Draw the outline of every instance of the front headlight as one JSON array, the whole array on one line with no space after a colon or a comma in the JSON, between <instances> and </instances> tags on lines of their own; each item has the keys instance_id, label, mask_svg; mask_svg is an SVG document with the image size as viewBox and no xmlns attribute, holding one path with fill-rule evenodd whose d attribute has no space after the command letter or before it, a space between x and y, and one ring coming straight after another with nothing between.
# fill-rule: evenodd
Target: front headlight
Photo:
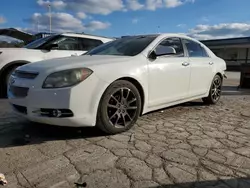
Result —
<instances>
[{"instance_id":1,"label":"front headlight","mask_svg":"<svg viewBox=\"0 0 250 188\"><path fill-rule=\"evenodd\" d=\"M87 68L80 68L78 69L74 69L66 70L58 72L53 73L49 75L46 79L43 84L43 88L49 89L52 88L61 88L73 86L83 81L91 75L93 71Z\"/></svg>"}]
</instances>

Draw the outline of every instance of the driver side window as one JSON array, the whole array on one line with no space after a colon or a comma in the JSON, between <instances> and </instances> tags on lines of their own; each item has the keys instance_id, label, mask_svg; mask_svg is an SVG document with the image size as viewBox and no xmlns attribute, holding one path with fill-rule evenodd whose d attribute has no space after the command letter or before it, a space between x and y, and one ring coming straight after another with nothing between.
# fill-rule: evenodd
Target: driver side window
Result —
<instances>
[{"instance_id":1,"label":"driver side window","mask_svg":"<svg viewBox=\"0 0 250 188\"><path fill-rule=\"evenodd\" d=\"M165 49L170 47L173 48L173 49L176 53L170 56L179 57L184 57L184 52L181 40L179 39L181 38L172 37L174 38L168 38L162 41L155 49L155 51L160 54L161 54L161 52L165 50Z\"/></svg>"},{"instance_id":2,"label":"driver side window","mask_svg":"<svg viewBox=\"0 0 250 188\"><path fill-rule=\"evenodd\" d=\"M57 42L58 46L58 50L72 50L76 51L80 50L79 47L80 46L79 43L78 39L73 37L63 37Z\"/></svg>"}]
</instances>

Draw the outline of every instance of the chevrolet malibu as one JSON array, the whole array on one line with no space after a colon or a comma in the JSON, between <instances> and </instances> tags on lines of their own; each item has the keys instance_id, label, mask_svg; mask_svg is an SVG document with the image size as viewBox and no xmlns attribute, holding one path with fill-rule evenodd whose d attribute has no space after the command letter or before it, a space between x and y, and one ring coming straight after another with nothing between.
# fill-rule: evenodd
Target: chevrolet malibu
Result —
<instances>
[{"instance_id":1,"label":"chevrolet malibu","mask_svg":"<svg viewBox=\"0 0 250 188\"><path fill-rule=\"evenodd\" d=\"M220 100L223 77L226 66L225 61L218 57L202 43L189 37L177 34L158 34L156 35L126 36L95 48L82 56L49 60L29 64L18 68L11 76L8 88L8 97L14 111L32 121L37 122L54 125L79 127L86 126L96 126L102 130L110 134L114 134L128 130L135 124L139 116L149 112L200 98L207 104L215 104Z\"/></svg>"}]
</instances>

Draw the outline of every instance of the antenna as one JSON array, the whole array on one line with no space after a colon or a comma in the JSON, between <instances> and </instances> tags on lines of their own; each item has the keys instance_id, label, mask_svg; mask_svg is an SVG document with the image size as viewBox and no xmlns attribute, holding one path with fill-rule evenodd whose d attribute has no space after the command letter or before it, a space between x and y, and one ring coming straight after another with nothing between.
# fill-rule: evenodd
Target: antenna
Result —
<instances>
[{"instance_id":1,"label":"antenna","mask_svg":"<svg viewBox=\"0 0 250 188\"><path fill-rule=\"evenodd\" d=\"M39 34L39 20L37 18L37 31Z\"/></svg>"}]
</instances>

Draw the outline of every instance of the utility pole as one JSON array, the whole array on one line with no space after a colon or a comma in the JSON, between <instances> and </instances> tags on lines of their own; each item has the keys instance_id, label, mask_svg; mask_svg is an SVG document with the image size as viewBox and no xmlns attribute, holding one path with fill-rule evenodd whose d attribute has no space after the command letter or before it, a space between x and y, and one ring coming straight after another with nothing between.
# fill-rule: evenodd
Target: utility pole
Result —
<instances>
[{"instance_id":1,"label":"utility pole","mask_svg":"<svg viewBox=\"0 0 250 188\"><path fill-rule=\"evenodd\" d=\"M50 35L52 32L51 33L52 28L52 16L51 9L51 5L50 4L48 5L49 11L49 16L50 30Z\"/></svg>"},{"instance_id":2,"label":"utility pole","mask_svg":"<svg viewBox=\"0 0 250 188\"><path fill-rule=\"evenodd\" d=\"M39 20L37 20L37 33L39 33Z\"/></svg>"},{"instance_id":3,"label":"utility pole","mask_svg":"<svg viewBox=\"0 0 250 188\"><path fill-rule=\"evenodd\" d=\"M159 35L160 33L160 26L158 26L157 28Z\"/></svg>"}]
</instances>

